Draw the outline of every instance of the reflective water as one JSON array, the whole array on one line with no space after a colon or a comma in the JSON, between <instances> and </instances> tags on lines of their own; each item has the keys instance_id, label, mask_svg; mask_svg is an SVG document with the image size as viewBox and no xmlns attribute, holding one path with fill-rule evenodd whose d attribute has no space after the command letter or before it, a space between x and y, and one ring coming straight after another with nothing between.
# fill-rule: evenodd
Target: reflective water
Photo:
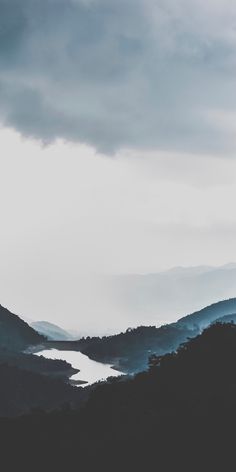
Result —
<instances>
[{"instance_id":1,"label":"reflective water","mask_svg":"<svg viewBox=\"0 0 236 472\"><path fill-rule=\"evenodd\" d=\"M85 355L80 352L76 351L63 351L55 349L48 350L44 350L35 354L39 356L41 355L46 358L53 359L59 359L64 360L71 364L75 368L81 371L71 377L72 380L76 380L86 381L87 383L80 386L85 386L90 385L96 382L101 380L105 380L109 377L113 376L114 377L122 375L122 373L112 369L111 365L98 362L90 359Z\"/></svg>"}]
</instances>

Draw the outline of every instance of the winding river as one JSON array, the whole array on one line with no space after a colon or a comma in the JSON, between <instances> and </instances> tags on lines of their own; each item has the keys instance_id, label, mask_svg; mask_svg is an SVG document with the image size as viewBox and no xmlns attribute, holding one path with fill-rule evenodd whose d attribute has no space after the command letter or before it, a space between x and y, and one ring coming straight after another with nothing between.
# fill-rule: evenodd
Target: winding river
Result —
<instances>
[{"instance_id":1,"label":"winding river","mask_svg":"<svg viewBox=\"0 0 236 472\"><path fill-rule=\"evenodd\" d=\"M83 387L90 385L98 381L105 380L110 376L116 377L124 374L113 369L111 365L98 362L90 359L85 355L78 351L63 351L55 349L39 351L36 355L51 359L59 359L64 360L71 364L75 368L81 371L71 377L71 380L78 381L85 381L86 384L79 385Z\"/></svg>"}]
</instances>

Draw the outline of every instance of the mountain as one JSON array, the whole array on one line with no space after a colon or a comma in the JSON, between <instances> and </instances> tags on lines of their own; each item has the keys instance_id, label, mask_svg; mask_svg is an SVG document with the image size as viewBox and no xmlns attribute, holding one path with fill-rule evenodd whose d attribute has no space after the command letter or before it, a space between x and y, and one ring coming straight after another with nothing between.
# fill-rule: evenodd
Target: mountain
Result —
<instances>
[{"instance_id":1,"label":"mountain","mask_svg":"<svg viewBox=\"0 0 236 472\"><path fill-rule=\"evenodd\" d=\"M70 377L78 372L78 369L74 369L71 365L65 361L61 360L54 360L46 358L42 356L37 356L29 353L25 353L17 351L11 351L5 348L0 348L0 364L6 364L9 366L13 366L27 371L41 374L50 376L54 378L59 378L63 379L67 383L69 383L69 377Z\"/></svg>"},{"instance_id":2,"label":"mountain","mask_svg":"<svg viewBox=\"0 0 236 472\"><path fill-rule=\"evenodd\" d=\"M46 337L50 340L71 340L74 338L68 332L56 325L52 323L45 321L36 321L38 322L33 322L31 323L31 327L40 334Z\"/></svg>"},{"instance_id":3,"label":"mountain","mask_svg":"<svg viewBox=\"0 0 236 472\"><path fill-rule=\"evenodd\" d=\"M72 407L79 407L87 394L82 389L70 386L69 384L58 378L54 378L48 375L43 375L24 368L20 368L15 365L9 365L9 362L5 363L0 362L0 377L1 381L0 398L0 416L16 416L28 413L33 409L41 409L48 411L61 407L66 403Z\"/></svg>"},{"instance_id":4,"label":"mountain","mask_svg":"<svg viewBox=\"0 0 236 472\"><path fill-rule=\"evenodd\" d=\"M178 326L185 326L190 329L194 329L196 326L201 330L208 326L210 324L218 319L236 312L236 298L231 298L233 299L224 300L206 307L198 311L184 317L183 317L177 322Z\"/></svg>"},{"instance_id":5,"label":"mountain","mask_svg":"<svg viewBox=\"0 0 236 472\"><path fill-rule=\"evenodd\" d=\"M69 377L78 371L65 361L47 359L41 356L36 356L30 353L32 347L41 346L46 342L46 338L37 332L19 317L0 305L0 378L1 382L0 397L0 416L13 416L28 412L33 408L42 408L46 410L50 410L59 407L66 402L72 406L79 406L85 395L80 389L72 387L69 383Z\"/></svg>"},{"instance_id":6,"label":"mountain","mask_svg":"<svg viewBox=\"0 0 236 472\"><path fill-rule=\"evenodd\" d=\"M0 348L7 348L8 350L17 351L22 350L32 345L36 345L41 343L46 339L40 335L31 327L24 321L16 315L12 313L7 309L0 305Z\"/></svg>"},{"instance_id":7,"label":"mountain","mask_svg":"<svg viewBox=\"0 0 236 472\"><path fill-rule=\"evenodd\" d=\"M156 326L144 327L142 326L135 329L129 329L125 332L114 336L83 338L73 344L73 348L79 350L93 359L113 364L119 369L131 373L143 370L147 367L148 359L151 354L155 353L159 355L174 351L178 348L180 344L200 333L203 329L222 317L236 312L236 298L234 298L216 303L184 317L174 323L157 328Z\"/></svg>"},{"instance_id":8,"label":"mountain","mask_svg":"<svg viewBox=\"0 0 236 472\"><path fill-rule=\"evenodd\" d=\"M26 304L21 300L14 302L26 312L28 317L24 319L30 324L29 320L34 321L45 320L63 327L72 335L74 339L83 336L99 336L115 334L125 330L129 327L134 328L141 325L152 326L159 326L176 321L185 314L197 311L203 307L224 299L233 298L236 294L236 267L234 263L219 267L204 266L190 267L177 267L166 271L146 274L94 275L79 275L77 281L78 287L76 300L70 296L65 307L66 317L59 299L56 295L51 293L46 303L36 309L38 313L42 312L46 313L43 318L39 315L32 320L34 308L32 301ZM79 335L70 331L79 327Z\"/></svg>"},{"instance_id":9,"label":"mountain","mask_svg":"<svg viewBox=\"0 0 236 472\"><path fill-rule=\"evenodd\" d=\"M83 338L78 341L73 343L73 349L78 350L95 360L106 363L112 364L115 368L124 372L132 373L147 369L148 360L149 356L154 353L162 355L168 352L175 351L181 343L185 342L189 337L193 337L199 333L199 329L191 330L184 326L172 325L165 325L157 329L155 326L141 326L135 329L129 329L125 332L117 335L100 338L99 337L87 338ZM63 349L67 349L65 343L60 347L59 343L56 343L55 347Z\"/></svg>"},{"instance_id":10,"label":"mountain","mask_svg":"<svg viewBox=\"0 0 236 472\"><path fill-rule=\"evenodd\" d=\"M72 470L79 464L84 470L162 470L166 472L176 471L223 470L231 470L235 460L236 384L236 326L228 324L216 324L207 329L200 335L181 346L177 352L160 357L153 356L149 364L149 370L128 379L115 379L94 388L87 402L79 412L66 409L49 414L37 413L14 420L0 419L1 449L1 462L5 459L12 465L16 459L18 465L31 465L37 456L37 466L58 469L65 467Z\"/></svg>"},{"instance_id":11,"label":"mountain","mask_svg":"<svg viewBox=\"0 0 236 472\"><path fill-rule=\"evenodd\" d=\"M0 364L6 363L11 366L14 366L21 369L36 373L41 373L46 375L50 375L54 377L60 377L68 381L69 376L78 371L72 369L71 365L63 361L46 359L41 356L38 357L30 354L31 348L34 346L43 345L46 341L46 337L40 334L19 317L0 305ZM57 329L60 333L60 328Z\"/></svg>"},{"instance_id":12,"label":"mountain","mask_svg":"<svg viewBox=\"0 0 236 472\"><path fill-rule=\"evenodd\" d=\"M221 300L235 297L236 293L235 289L236 285L236 266L234 263L218 267L203 266L195 267L178 267L162 272L151 274L141 274L119 275L111 277L107 277L107 291L110 303L111 311L113 306L116 307L116 314L120 312L119 330L121 330L120 325L126 326L135 327L141 324L150 325L161 325L175 321L186 313L192 313L201 309L202 306L207 306Z\"/></svg>"}]
</instances>

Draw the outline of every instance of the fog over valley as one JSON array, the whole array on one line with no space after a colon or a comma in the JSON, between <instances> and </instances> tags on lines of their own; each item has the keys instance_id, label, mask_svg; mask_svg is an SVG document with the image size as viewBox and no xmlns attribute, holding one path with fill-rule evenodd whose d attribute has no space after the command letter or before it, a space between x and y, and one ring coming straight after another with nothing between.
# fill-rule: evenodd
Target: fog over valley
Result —
<instances>
[{"instance_id":1,"label":"fog over valley","mask_svg":"<svg viewBox=\"0 0 236 472\"><path fill-rule=\"evenodd\" d=\"M169 472L228 472L235 469L236 377L236 0L0 0L0 419L0 445L1 471L39 471L128 472L148 471Z\"/></svg>"},{"instance_id":2,"label":"fog over valley","mask_svg":"<svg viewBox=\"0 0 236 472\"><path fill-rule=\"evenodd\" d=\"M14 131L4 127L0 130L1 150L0 161L3 177L0 190L1 232L0 255L1 259L0 276L1 303L30 320L55 322L65 328L85 333L99 333L114 332L145 323L157 324L170 321L192 310L234 294L234 270L214 269L235 260L236 228L234 214L236 164L234 160L217 156L163 151L121 150L111 156L99 153L89 146L58 140L43 147L39 142L24 138ZM192 273L189 281L180 270L176 281L173 273L159 274L174 267L194 267L204 265L215 270L204 273Z\"/></svg>"},{"instance_id":3,"label":"fog over valley","mask_svg":"<svg viewBox=\"0 0 236 472\"><path fill-rule=\"evenodd\" d=\"M157 326L175 321L180 317L223 299L235 297L236 275L236 263L218 267L202 266L186 268L177 267L171 270L153 274L143 274L90 276L78 277L75 286L67 288L66 297L64 292L57 293L57 289L46 293L47 297L42 297L37 306L33 307L35 292L24 301L22 295L15 293L11 299L15 298L16 302L13 307L16 312L17 304L24 310L23 317L28 322L44 320L56 323L70 332L73 338L90 335L100 335L117 333L131 327L142 325L153 325ZM46 288L42 282L41 289Z\"/></svg>"}]
</instances>

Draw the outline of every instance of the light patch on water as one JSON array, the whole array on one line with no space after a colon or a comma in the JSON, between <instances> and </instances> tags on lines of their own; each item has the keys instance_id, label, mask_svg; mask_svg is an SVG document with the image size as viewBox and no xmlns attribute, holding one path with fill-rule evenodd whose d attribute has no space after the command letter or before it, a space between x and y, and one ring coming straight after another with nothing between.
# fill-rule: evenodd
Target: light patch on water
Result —
<instances>
[{"instance_id":1,"label":"light patch on water","mask_svg":"<svg viewBox=\"0 0 236 472\"><path fill-rule=\"evenodd\" d=\"M124 374L116 370L114 370L110 364L106 364L92 360L87 356L78 351L63 351L55 349L39 351L36 355L44 357L50 359L56 359L65 360L75 368L81 371L71 377L71 380L79 381L86 381L87 383L80 386L87 386L99 381L105 380L110 376L117 377Z\"/></svg>"}]
</instances>

